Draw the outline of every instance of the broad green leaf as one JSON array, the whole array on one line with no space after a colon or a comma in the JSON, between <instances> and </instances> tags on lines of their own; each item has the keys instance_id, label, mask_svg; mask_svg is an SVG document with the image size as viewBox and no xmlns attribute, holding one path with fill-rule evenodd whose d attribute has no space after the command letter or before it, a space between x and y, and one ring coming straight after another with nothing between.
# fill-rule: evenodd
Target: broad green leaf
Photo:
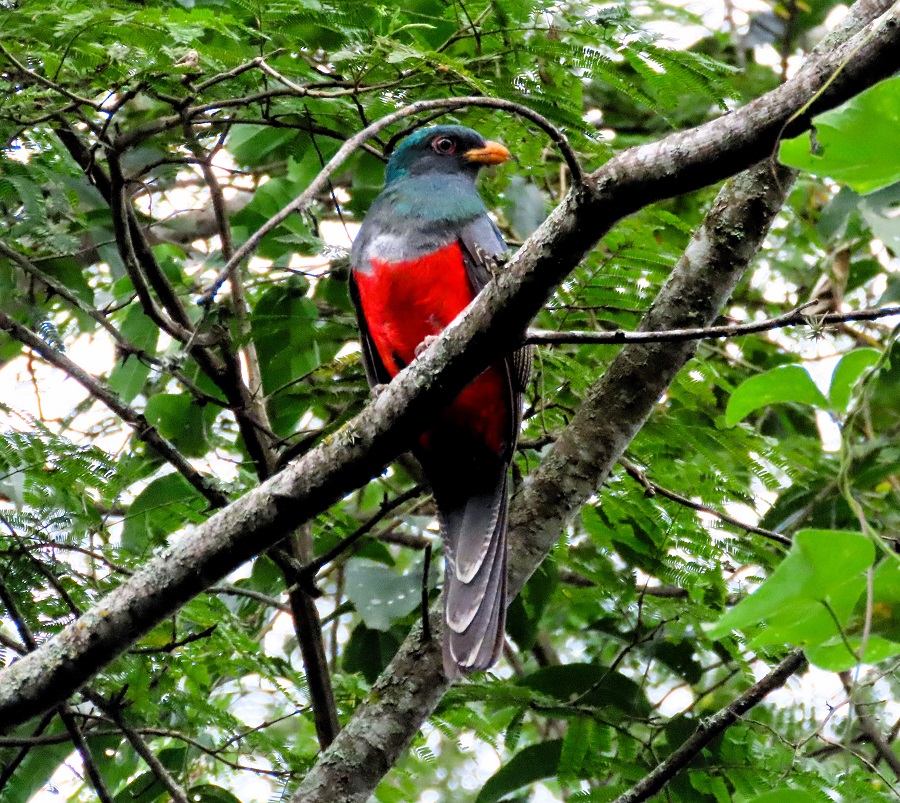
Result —
<instances>
[{"instance_id":1,"label":"broad green leaf","mask_svg":"<svg viewBox=\"0 0 900 803\"><path fill-rule=\"evenodd\" d=\"M526 747L518 753L487 781L476 799L476 803L493 803L508 794L529 784L555 775L559 763L562 750L562 740L550 740Z\"/></svg>"},{"instance_id":2,"label":"broad green leaf","mask_svg":"<svg viewBox=\"0 0 900 803\"><path fill-rule=\"evenodd\" d=\"M753 798L746 803L821 803L820 798L801 790L793 789L778 789Z\"/></svg>"},{"instance_id":3,"label":"broad green leaf","mask_svg":"<svg viewBox=\"0 0 900 803\"><path fill-rule=\"evenodd\" d=\"M383 565L366 559L357 558L349 560L345 572L345 591L368 628L379 630L388 630L393 622L404 617L421 605L422 576L420 567L418 572L413 570L403 575Z\"/></svg>"},{"instance_id":4,"label":"broad green leaf","mask_svg":"<svg viewBox=\"0 0 900 803\"><path fill-rule=\"evenodd\" d=\"M881 240L888 247L896 253L900 250L900 219L898 219L898 208L900 208L900 181L887 187L859 198L859 210L863 219L870 229L873 235Z\"/></svg>"},{"instance_id":5,"label":"broad green leaf","mask_svg":"<svg viewBox=\"0 0 900 803\"><path fill-rule=\"evenodd\" d=\"M845 355L837 365L832 376L829 394L829 398L833 408L842 412L847 410L855 386L866 370L876 364L880 358L881 354L876 348L859 348Z\"/></svg>"},{"instance_id":6,"label":"broad green leaf","mask_svg":"<svg viewBox=\"0 0 900 803\"><path fill-rule=\"evenodd\" d=\"M152 481L137 497L128 509L122 536L122 546L135 554L142 554L156 546L164 544L168 535L182 527L187 522L197 522L202 520L208 503L187 481L181 474L171 473Z\"/></svg>"},{"instance_id":7,"label":"broad green leaf","mask_svg":"<svg viewBox=\"0 0 900 803\"><path fill-rule=\"evenodd\" d=\"M875 554L874 545L868 537L856 532L819 530L804 530L796 534L791 550L782 562L761 586L724 615L707 633L712 638L721 638L733 630L764 626L760 634L761 643L793 643L809 645L820 644L837 634L836 615L843 629L865 585L863 571L873 564Z\"/></svg>"},{"instance_id":8,"label":"broad green leaf","mask_svg":"<svg viewBox=\"0 0 900 803\"><path fill-rule=\"evenodd\" d=\"M209 448L209 436L212 425L221 408L216 406L198 402L188 394L156 394L148 399L145 412L148 421L156 427L162 436L172 441L176 448L188 457L201 457L206 454Z\"/></svg>"},{"instance_id":9,"label":"broad green leaf","mask_svg":"<svg viewBox=\"0 0 900 803\"><path fill-rule=\"evenodd\" d=\"M402 636L391 630L369 629L364 622L360 622L353 630L343 653L343 669L347 672L360 672L369 683L373 683L396 653L402 641Z\"/></svg>"},{"instance_id":10,"label":"broad green leaf","mask_svg":"<svg viewBox=\"0 0 900 803\"><path fill-rule=\"evenodd\" d=\"M109 377L109 386L120 395L125 402L130 402L142 391L150 371L150 367L132 355L118 359ZM136 347L154 355L156 350L159 334L158 326L146 315L138 305L133 305L129 309L120 328L121 333Z\"/></svg>"},{"instance_id":11,"label":"broad green leaf","mask_svg":"<svg viewBox=\"0 0 900 803\"><path fill-rule=\"evenodd\" d=\"M208 784L195 786L188 790L188 799L194 803L241 803L241 800L229 791L219 786Z\"/></svg>"},{"instance_id":12,"label":"broad green leaf","mask_svg":"<svg viewBox=\"0 0 900 803\"><path fill-rule=\"evenodd\" d=\"M865 655L859 655L863 640L857 636L847 638L847 643L838 637L831 639L829 643L807 648L806 655L809 661L822 669L837 672L849 670L861 663L875 664L900 654L900 643L877 636L870 636L865 645Z\"/></svg>"},{"instance_id":13,"label":"broad green leaf","mask_svg":"<svg viewBox=\"0 0 900 803\"><path fill-rule=\"evenodd\" d=\"M784 164L847 184L856 191L863 194L874 191L900 180L900 150L897 146L897 131L900 126L900 76L882 81L838 107L813 118L814 136L809 133L781 143L779 158Z\"/></svg>"},{"instance_id":14,"label":"broad green leaf","mask_svg":"<svg viewBox=\"0 0 900 803\"><path fill-rule=\"evenodd\" d=\"M821 408L827 408L828 403L805 369L796 365L785 365L748 379L735 390L728 402L725 417L727 426L734 426L753 411L773 404L790 402L807 404Z\"/></svg>"}]
</instances>

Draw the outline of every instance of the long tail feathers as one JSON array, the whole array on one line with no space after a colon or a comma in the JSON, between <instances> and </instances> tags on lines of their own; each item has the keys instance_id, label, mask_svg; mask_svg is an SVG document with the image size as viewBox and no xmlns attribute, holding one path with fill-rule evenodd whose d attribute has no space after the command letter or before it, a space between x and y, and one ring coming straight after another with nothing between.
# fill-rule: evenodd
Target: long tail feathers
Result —
<instances>
[{"instance_id":1,"label":"long tail feathers","mask_svg":"<svg viewBox=\"0 0 900 803\"><path fill-rule=\"evenodd\" d=\"M507 478L504 470L495 487L490 493L471 496L458 506L441 512L446 558L444 595L445 605L445 632L443 646L444 673L452 679L461 672L468 673L486 669L496 661L503 644L506 608L507 560L506 536L507 520Z\"/></svg>"}]
</instances>

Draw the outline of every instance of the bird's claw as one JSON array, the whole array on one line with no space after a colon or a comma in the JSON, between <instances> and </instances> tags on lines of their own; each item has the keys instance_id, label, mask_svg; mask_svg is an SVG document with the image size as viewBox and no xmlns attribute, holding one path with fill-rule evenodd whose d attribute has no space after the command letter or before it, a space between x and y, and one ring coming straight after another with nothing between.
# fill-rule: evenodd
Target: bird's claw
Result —
<instances>
[{"instance_id":1,"label":"bird's claw","mask_svg":"<svg viewBox=\"0 0 900 803\"><path fill-rule=\"evenodd\" d=\"M375 385L370 388L370 395L373 400L377 398L389 385L380 383Z\"/></svg>"},{"instance_id":2,"label":"bird's claw","mask_svg":"<svg viewBox=\"0 0 900 803\"><path fill-rule=\"evenodd\" d=\"M417 358L435 342L439 336L435 335L426 335L422 342L415 347L415 357Z\"/></svg>"}]
</instances>

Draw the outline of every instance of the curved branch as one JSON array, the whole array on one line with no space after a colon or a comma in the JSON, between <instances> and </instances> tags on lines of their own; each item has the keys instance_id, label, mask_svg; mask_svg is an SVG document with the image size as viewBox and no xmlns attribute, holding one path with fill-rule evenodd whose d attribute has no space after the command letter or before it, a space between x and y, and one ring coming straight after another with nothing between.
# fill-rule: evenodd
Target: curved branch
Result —
<instances>
[{"instance_id":1,"label":"curved branch","mask_svg":"<svg viewBox=\"0 0 900 803\"><path fill-rule=\"evenodd\" d=\"M676 342L707 339L729 338L793 326L821 326L848 322L876 320L882 318L900 315L900 305L880 308L871 308L853 311L815 315L804 314L802 307L771 319L742 324L653 331L632 331L618 330L603 332L529 330L526 339L527 343L538 345L637 343Z\"/></svg>"},{"instance_id":2,"label":"curved branch","mask_svg":"<svg viewBox=\"0 0 900 803\"><path fill-rule=\"evenodd\" d=\"M272 217L243 244L228 261L209 288L201 296L197 304L209 305L232 270L255 251L264 237L292 215L306 208L325 187L330 176L334 174L354 151L361 147L364 142L395 122L425 111L436 109L448 111L473 106L505 110L530 120L551 136L563 154L571 172L576 187L583 186L585 178L577 158L564 133L541 115L522 105L508 100L482 97L465 97L418 101L380 119L347 140L323 168L306 190Z\"/></svg>"},{"instance_id":3,"label":"curved branch","mask_svg":"<svg viewBox=\"0 0 900 803\"><path fill-rule=\"evenodd\" d=\"M801 649L792 652L768 674L748 689L730 704L712 716L702 720L693 734L663 761L627 792L616 798L612 803L641 803L648 800L665 787L679 772L690 764L711 741L720 735L773 691L784 686L788 679L805 665L806 659Z\"/></svg>"},{"instance_id":4,"label":"curved branch","mask_svg":"<svg viewBox=\"0 0 900 803\"><path fill-rule=\"evenodd\" d=\"M319 446L203 524L174 539L175 546L146 565L66 629L0 673L0 733L57 704L156 624L204 589L369 478L405 449L422 429L429 410L455 396L480 371L519 344L521 333L560 281L616 221L644 205L718 180L770 152L786 121L817 92L840 65L847 63L815 105L816 112L847 99L895 70L900 39L900 3L848 41L846 25L817 52L795 78L749 106L703 126L621 154L588 178L584 187L573 190L496 279L454 324L357 417ZM595 463L587 473L580 469L583 441L574 444L562 439L540 482L528 486L527 502L544 504L554 515L541 517L526 539L515 536L511 552L512 590L517 590L556 540L571 507L601 480ZM600 417L620 440L607 459L610 467L643 420L633 406L642 392L654 402L653 388L635 381L624 363L604 379L605 390L629 415L618 423L607 413ZM392 666L434 669L425 703L405 716L410 738L441 696L439 648L433 643L406 648ZM676 314L662 301L651 318L655 328L709 324L709 297L688 287L673 286ZM358 752L377 732L362 735L349 725L322 758L322 766ZM702 230L701 246L710 247L710 239L721 234L729 247L740 249L751 225L745 214L716 231ZM768 167L754 173L760 188L743 176L734 186L742 193L762 190L770 200L783 189ZM415 685L408 676L383 680L372 711L390 715L390 687L406 692ZM856 6L856 21L881 11L886 4L872 0ZM512 533L528 524L529 505L517 503ZM754 196L750 212L763 217L767 202ZM648 364L629 367L643 377L652 373ZM790 125L789 134L808 124L808 115ZM560 458L569 463L553 483L552 472L560 470ZM665 367L671 344L656 358ZM363 740L346 747L355 734ZM402 742L394 730L389 741ZM373 771L382 763L372 756Z\"/></svg>"}]
</instances>

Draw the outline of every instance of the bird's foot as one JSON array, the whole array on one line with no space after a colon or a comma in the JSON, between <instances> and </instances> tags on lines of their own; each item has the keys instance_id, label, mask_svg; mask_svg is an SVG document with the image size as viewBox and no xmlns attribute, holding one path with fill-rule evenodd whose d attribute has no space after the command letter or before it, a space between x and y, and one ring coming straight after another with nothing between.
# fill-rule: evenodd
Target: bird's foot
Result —
<instances>
[{"instance_id":1,"label":"bird's foot","mask_svg":"<svg viewBox=\"0 0 900 803\"><path fill-rule=\"evenodd\" d=\"M377 398L387 389L388 385L380 383L375 385L370 388L370 396L373 400Z\"/></svg>"},{"instance_id":2,"label":"bird's foot","mask_svg":"<svg viewBox=\"0 0 900 803\"><path fill-rule=\"evenodd\" d=\"M426 335L422 342L415 348L415 357L419 357L426 350L440 337L436 335Z\"/></svg>"}]
</instances>

